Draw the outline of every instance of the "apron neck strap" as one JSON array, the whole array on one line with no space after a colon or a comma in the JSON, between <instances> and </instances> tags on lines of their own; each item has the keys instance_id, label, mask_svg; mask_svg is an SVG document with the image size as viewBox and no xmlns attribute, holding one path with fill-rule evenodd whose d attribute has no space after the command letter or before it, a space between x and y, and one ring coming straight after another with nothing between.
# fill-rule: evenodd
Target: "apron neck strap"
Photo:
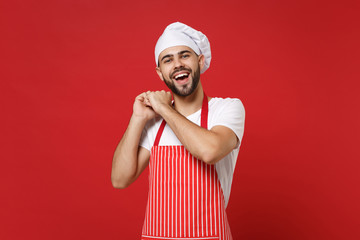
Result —
<instances>
[{"instance_id":1,"label":"apron neck strap","mask_svg":"<svg viewBox=\"0 0 360 240\"><path fill-rule=\"evenodd\" d=\"M208 127L208 99L205 93L204 91L203 96L204 94L203 99L201 114L201 127L205 128L206 130Z\"/></svg>"},{"instance_id":2,"label":"apron neck strap","mask_svg":"<svg viewBox=\"0 0 360 240\"><path fill-rule=\"evenodd\" d=\"M200 124L201 122L201 127L207 129L208 125L208 100L206 95L204 91L204 94L201 112L201 119ZM154 142L154 146L158 146L160 139L165 127L167 121L163 120L158 131Z\"/></svg>"}]
</instances>

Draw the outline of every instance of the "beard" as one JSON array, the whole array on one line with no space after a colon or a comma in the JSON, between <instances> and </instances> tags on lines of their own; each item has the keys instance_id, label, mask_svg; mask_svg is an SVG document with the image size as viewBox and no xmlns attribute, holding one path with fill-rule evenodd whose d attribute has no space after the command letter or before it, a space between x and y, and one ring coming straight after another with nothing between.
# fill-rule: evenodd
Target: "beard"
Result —
<instances>
[{"instance_id":1,"label":"beard","mask_svg":"<svg viewBox=\"0 0 360 240\"><path fill-rule=\"evenodd\" d=\"M181 68L177 70L171 74L170 75L169 79L163 79L166 81L164 81L168 88L175 94L179 96L183 96L183 97L191 95L195 90L197 87L200 80L200 66L198 66L197 70L193 73L194 72L190 69L185 68ZM185 70L189 71L192 79L191 83L186 84L180 87L176 87L174 83L175 80L171 77L177 72L182 71Z\"/></svg>"}]
</instances>

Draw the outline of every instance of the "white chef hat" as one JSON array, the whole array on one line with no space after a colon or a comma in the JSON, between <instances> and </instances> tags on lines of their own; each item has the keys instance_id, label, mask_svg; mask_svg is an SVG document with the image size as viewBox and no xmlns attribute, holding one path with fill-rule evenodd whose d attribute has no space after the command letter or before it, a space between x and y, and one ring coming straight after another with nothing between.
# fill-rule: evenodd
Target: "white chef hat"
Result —
<instances>
[{"instance_id":1,"label":"white chef hat","mask_svg":"<svg viewBox=\"0 0 360 240\"><path fill-rule=\"evenodd\" d=\"M201 72L202 73L206 71L209 68L211 59L211 53L210 44L207 38L203 33L192 28L191 27L179 22L175 22L167 26L163 33L158 40L155 49L155 61L158 65L158 58L161 52L169 47L180 46L182 45L190 47L196 54L200 55L200 54L204 55L205 60L205 64Z\"/></svg>"}]
</instances>

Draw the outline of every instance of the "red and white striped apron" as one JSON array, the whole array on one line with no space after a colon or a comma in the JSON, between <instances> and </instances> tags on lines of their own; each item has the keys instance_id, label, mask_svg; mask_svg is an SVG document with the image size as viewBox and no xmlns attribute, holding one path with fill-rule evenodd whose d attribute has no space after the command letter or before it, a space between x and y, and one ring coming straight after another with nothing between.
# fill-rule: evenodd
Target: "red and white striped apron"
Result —
<instances>
[{"instance_id":1,"label":"red and white striped apron","mask_svg":"<svg viewBox=\"0 0 360 240\"><path fill-rule=\"evenodd\" d=\"M149 189L148 200L142 234L141 240L164 239L199 239L206 240L210 239L221 240L232 240L230 229L225 210L225 204L223 192L216 172L215 165L209 165L202 161L194 157L182 146L158 146L159 142L166 123L167 122L163 121L158 131L151 153L149 167ZM205 93L201 113L201 126L207 129L208 103Z\"/></svg>"}]
</instances>

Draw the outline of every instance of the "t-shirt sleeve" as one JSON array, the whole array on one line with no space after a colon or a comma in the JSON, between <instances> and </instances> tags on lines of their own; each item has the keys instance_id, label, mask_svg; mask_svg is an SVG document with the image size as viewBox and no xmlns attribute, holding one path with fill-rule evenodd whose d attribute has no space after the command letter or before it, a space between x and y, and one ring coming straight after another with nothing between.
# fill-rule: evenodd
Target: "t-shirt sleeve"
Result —
<instances>
[{"instance_id":1,"label":"t-shirt sleeve","mask_svg":"<svg viewBox=\"0 0 360 240\"><path fill-rule=\"evenodd\" d=\"M239 147L243 136L244 131L245 115L245 111L244 107L242 103L239 99L231 98L229 98L224 100L224 102L221 107L217 108L216 112L214 114L214 120L212 124L212 127L221 125L229 128L235 133L238 138L238 143L236 147Z\"/></svg>"}]
</instances>

